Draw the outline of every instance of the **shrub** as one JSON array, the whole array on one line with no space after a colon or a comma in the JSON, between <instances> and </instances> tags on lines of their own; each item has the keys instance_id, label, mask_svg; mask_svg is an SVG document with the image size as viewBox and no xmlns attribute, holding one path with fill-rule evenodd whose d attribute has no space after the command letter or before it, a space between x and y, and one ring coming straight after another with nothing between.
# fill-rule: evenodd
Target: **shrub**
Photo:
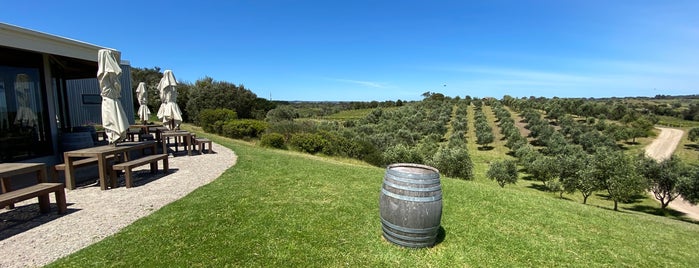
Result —
<instances>
[{"instance_id":1,"label":"shrub","mask_svg":"<svg viewBox=\"0 0 699 268\"><path fill-rule=\"evenodd\" d=\"M312 121L308 120L296 120L294 121L271 121L268 128L269 132L279 133L283 135L287 141L291 138L292 134L296 133L305 132L309 132L311 133L316 132L316 123Z\"/></svg>"},{"instance_id":2,"label":"shrub","mask_svg":"<svg viewBox=\"0 0 699 268\"><path fill-rule=\"evenodd\" d=\"M493 162L487 172L487 177L491 179L496 181L502 187L509 183L511 184L515 184L518 178L517 166L515 160L505 160Z\"/></svg>"},{"instance_id":3,"label":"shrub","mask_svg":"<svg viewBox=\"0 0 699 268\"><path fill-rule=\"evenodd\" d=\"M299 118L299 114L297 110L294 108L290 106L280 106L267 112L266 116L266 120L269 121L293 121L295 118Z\"/></svg>"},{"instance_id":4,"label":"shrub","mask_svg":"<svg viewBox=\"0 0 699 268\"><path fill-rule=\"evenodd\" d=\"M264 147L267 147L283 149L285 148L285 142L284 137L282 134L276 133L268 133L262 135L260 141L260 145Z\"/></svg>"},{"instance_id":5,"label":"shrub","mask_svg":"<svg viewBox=\"0 0 699 268\"><path fill-rule=\"evenodd\" d=\"M313 133L294 133L289 140L289 144L296 149L300 151L309 153L314 154L322 151L325 146L326 142L322 135Z\"/></svg>"},{"instance_id":6,"label":"shrub","mask_svg":"<svg viewBox=\"0 0 699 268\"><path fill-rule=\"evenodd\" d=\"M333 132L323 131L317 133L322 136L325 141L322 151L323 154L329 155L333 155L351 157L356 157L357 153L357 145L353 143L348 139Z\"/></svg>"},{"instance_id":7,"label":"shrub","mask_svg":"<svg viewBox=\"0 0 699 268\"><path fill-rule=\"evenodd\" d=\"M222 134L222 128L225 123L229 121L237 119L237 114L235 111L228 109L204 109L198 114L197 121L198 125L202 127L204 131L211 133Z\"/></svg>"},{"instance_id":8,"label":"shrub","mask_svg":"<svg viewBox=\"0 0 699 268\"><path fill-rule=\"evenodd\" d=\"M412 147L407 146L402 144L398 144L398 145L390 147L383 153L384 164L401 163L414 163L421 164L423 163L423 159L419 152Z\"/></svg>"},{"instance_id":9,"label":"shrub","mask_svg":"<svg viewBox=\"0 0 699 268\"><path fill-rule=\"evenodd\" d=\"M224 124L222 128L222 134L227 137L240 139L248 137L252 138L257 137L263 132L267 129L268 125L266 122L258 120L246 119L242 119L240 120L235 120L229 121Z\"/></svg>"},{"instance_id":10,"label":"shrub","mask_svg":"<svg viewBox=\"0 0 699 268\"><path fill-rule=\"evenodd\" d=\"M473 164L467 149L460 147L455 148L441 148L435 155L430 162L430 165L438 169L443 175L465 179L473 179Z\"/></svg>"}]
</instances>

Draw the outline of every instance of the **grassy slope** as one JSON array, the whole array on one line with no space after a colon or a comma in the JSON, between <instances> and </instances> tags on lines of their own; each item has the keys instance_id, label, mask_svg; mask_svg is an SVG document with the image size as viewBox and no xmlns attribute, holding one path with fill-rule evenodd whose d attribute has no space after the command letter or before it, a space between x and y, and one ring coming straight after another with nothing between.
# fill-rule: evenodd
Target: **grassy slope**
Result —
<instances>
[{"instance_id":1,"label":"grassy slope","mask_svg":"<svg viewBox=\"0 0 699 268\"><path fill-rule=\"evenodd\" d=\"M257 148L245 143L212 137L217 142L231 148L239 155L238 164L212 183L142 219L115 235L55 263L56 266L123 266L133 267L156 266L194 266L215 267L228 265L249 267L270 266L381 266L442 267L458 265L471 266L690 266L699 262L695 249L699 247L699 225L633 212L616 212L554 198L536 191L524 191L518 187L501 188L481 177L471 181L443 178L444 198L442 225L445 231L444 240L432 249L411 250L392 245L382 239L378 212L378 198L384 169L287 152Z\"/></svg>"}]
</instances>

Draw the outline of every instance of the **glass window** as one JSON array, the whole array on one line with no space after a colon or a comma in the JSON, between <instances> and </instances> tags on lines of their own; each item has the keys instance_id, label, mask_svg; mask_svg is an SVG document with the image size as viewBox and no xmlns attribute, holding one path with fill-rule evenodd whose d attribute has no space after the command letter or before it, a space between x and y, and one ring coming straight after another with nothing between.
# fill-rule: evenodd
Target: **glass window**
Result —
<instances>
[{"instance_id":1,"label":"glass window","mask_svg":"<svg viewBox=\"0 0 699 268\"><path fill-rule=\"evenodd\" d=\"M0 162L9 162L51 154L51 145L49 127L47 123L44 100L40 79L40 72L39 68L0 66Z\"/></svg>"}]
</instances>

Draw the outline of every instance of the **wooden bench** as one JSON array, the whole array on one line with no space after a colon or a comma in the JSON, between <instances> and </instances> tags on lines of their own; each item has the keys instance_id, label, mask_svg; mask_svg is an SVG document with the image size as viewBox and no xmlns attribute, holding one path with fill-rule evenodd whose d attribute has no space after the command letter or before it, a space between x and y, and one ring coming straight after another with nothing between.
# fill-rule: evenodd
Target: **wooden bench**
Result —
<instances>
[{"instance_id":1,"label":"wooden bench","mask_svg":"<svg viewBox=\"0 0 699 268\"><path fill-rule=\"evenodd\" d=\"M133 184L132 177L132 170L133 168L147 164L150 164L151 173L157 172L157 162L162 159L163 163L163 169L165 174L169 171L168 162L168 154L155 154L129 161L116 164L112 166L112 172L115 172L117 170L125 170L125 182L126 188L131 188Z\"/></svg>"},{"instance_id":2,"label":"wooden bench","mask_svg":"<svg viewBox=\"0 0 699 268\"><path fill-rule=\"evenodd\" d=\"M196 149L198 145L198 147L199 153L202 154L203 153L204 145L207 144L208 144L208 153L212 153L214 152L212 149L212 141L208 139L204 138L193 138L193 145L194 145Z\"/></svg>"},{"instance_id":3,"label":"wooden bench","mask_svg":"<svg viewBox=\"0 0 699 268\"><path fill-rule=\"evenodd\" d=\"M67 208L64 188L64 184L60 183L40 183L28 187L0 194L0 206L8 206L18 202L26 200L31 198L38 197L40 209L41 213L46 213L50 211L50 202L49 195L52 191L55 193L56 201L58 208L58 213L61 214L66 212Z\"/></svg>"},{"instance_id":4,"label":"wooden bench","mask_svg":"<svg viewBox=\"0 0 699 268\"><path fill-rule=\"evenodd\" d=\"M86 158L74 161L73 164L74 168L78 168L93 165L97 165L99 160L95 157L88 157L90 158ZM53 174L54 181L58 181L59 175L59 171L64 171L65 169L65 163L54 165ZM107 162L108 161L112 161L115 159L115 155L110 155L106 157Z\"/></svg>"}]
</instances>

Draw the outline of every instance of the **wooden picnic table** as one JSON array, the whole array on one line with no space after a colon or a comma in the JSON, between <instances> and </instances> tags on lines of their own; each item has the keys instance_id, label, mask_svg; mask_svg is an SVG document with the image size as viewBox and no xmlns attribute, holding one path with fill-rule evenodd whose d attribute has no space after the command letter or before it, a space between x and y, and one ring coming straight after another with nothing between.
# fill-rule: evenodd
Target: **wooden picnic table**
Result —
<instances>
[{"instance_id":1,"label":"wooden picnic table","mask_svg":"<svg viewBox=\"0 0 699 268\"><path fill-rule=\"evenodd\" d=\"M47 182L47 178L46 165L43 163L0 163L0 178L2 186L2 193L6 193L12 190L10 179L11 177L25 174L36 173L37 183L42 183ZM10 207L14 207L12 204Z\"/></svg>"},{"instance_id":2,"label":"wooden picnic table","mask_svg":"<svg viewBox=\"0 0 699 268\"><path fill-rule=\"evenodd\" d=\"M130 126L129 128L139 128L143 134L149 134L152 128L153 129L154 129L158 127L162 127L162 125L152 124L135 124Z\"/></svg>"},{"instance_id":3,"label":"wooden picnic table","mask_svg":"<svg viewBox=\"0 0 699 268\"><path fill-rule=\"evenodd\" d=\"M99 173L99 181L101 190L105 190L108 188L107 183L110 182L112 188L116 188L116 178L111 176L112 173L107 165L106 156L123 154L126 162L129 160L129 152L135 150L141 150L145 155L145 149L151 148L151 154L155 154L157 149L155 141L144 141L142 142L123 142L116 145L107 145L87 148L71 151L64 152L65 172L66 188L71 189L75 189L75 182L73 162L81 158L90 157L97 157Z\"/></svg>"},{"instance_id":4,"label":"wooden picnic table","mask_svg":"<svg viewBox=\"0 0 699 268\"><path fill-rule=\"evenodd\" d=\"M184 139L185 148L187 151L188 156L191 156L191 145L192 133L187 131L176 130L172 131L167 131L161 132L161 138L163 153L167 153L167 142L170 137L175 137L175 150L178 151L179 144L179 138Z\"/></svg>"},{"instance_id":5,"label":"wooden picnic table","mask_svg":"<svg viewBox=\"0 0 699 268\"><path fill-rule=\"evenodd\" d=\"M43 163L0 163L0 178L2 181L2 191L7 192L11 190L9 179L14 176L36 172L37 176L36 177L38 183L46 182L47 180L46 165Z\"/></svg>"},{"instance_id":6,"label":"wooden picnic table","mask_svg":"<svg viewBox=\"0 0 699 268\"><path fill-rule=\"evenodd\" d=\"M151 127L150 130L155 132L155 138L158 143L160 143L162 142L161 133L168 131L169 131L169 129L165 127L161 126L156 126L158 127ZM163 153L165 153L164 151Z\"/></svg>"}]
</instances>

